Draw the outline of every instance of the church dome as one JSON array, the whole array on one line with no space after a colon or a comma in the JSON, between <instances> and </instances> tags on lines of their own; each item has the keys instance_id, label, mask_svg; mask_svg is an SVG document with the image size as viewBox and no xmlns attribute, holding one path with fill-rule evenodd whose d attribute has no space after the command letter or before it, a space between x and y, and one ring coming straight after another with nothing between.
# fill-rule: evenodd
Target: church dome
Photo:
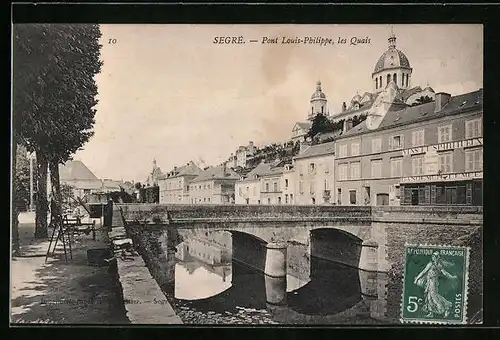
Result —
<instances>
[{"instance_id":1,"label":"church dome","mask_svg":"<svg viewBox=\"0 0 500 340\"><path fill-rule=\"evenodd\" d=\"M375 66L373 73L379 72L385 69L401 67L404 68L410 68L410 64L408 59L406 55L402 52L396 48L396 37L393 32L389 38L389 48L382 55L378 60Z\"/></svg>"},{"instance_id":2,"label":"church dome","mask_svg":"<svg viewBox=\"0 0 500 340\"><path fill-rule=\"evenodd\" d=\"M317 83L316 91L312 94L311 99L311 100L322 99L326 99L326 95L322 92L321 86L321 82L319 80Z\"/></svg>"}]
</instances>

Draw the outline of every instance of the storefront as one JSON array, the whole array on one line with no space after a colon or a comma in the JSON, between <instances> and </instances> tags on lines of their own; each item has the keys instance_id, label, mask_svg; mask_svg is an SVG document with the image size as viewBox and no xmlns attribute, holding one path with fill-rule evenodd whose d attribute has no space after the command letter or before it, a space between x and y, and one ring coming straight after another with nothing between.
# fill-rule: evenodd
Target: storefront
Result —
<instances>
[{"instance_id":1,"label":"storefront","mask_svg":"<svg viewBox=\"0 0 500 340\"><path fill-rule=\"evenodd\" d=\"M482 206L482 172L469 172L467 173L460 173L445 175L421 176L408 177L402 178L400 186L401 193L400 200L400 205L465 205Z\"/></svg>"}]
</instances>

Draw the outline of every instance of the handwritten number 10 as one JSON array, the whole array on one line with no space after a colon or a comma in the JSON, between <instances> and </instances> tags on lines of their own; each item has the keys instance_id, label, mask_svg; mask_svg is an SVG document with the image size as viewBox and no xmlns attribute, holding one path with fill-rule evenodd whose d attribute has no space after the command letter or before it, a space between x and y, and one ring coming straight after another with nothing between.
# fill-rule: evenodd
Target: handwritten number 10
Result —
<instances>
[{"instance_id":1,"label":"handwritten number 10","mask_svg":"<svg viewBox=\"0 0 500 340\"><path fill-rule=\"evenodd\" d=\"M113 39L109 39L108 42L108 44L116 44L117 43L117 39L111 38Z\"/></svg>"}]
</instances>

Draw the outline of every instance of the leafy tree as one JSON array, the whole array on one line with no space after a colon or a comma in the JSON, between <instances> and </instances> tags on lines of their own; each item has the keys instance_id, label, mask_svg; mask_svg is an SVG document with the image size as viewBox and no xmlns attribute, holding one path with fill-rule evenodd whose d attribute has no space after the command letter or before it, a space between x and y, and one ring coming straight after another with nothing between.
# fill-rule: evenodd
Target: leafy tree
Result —
<instances>
[{"instance_id":1,"label":"leafy tree","mask_svg":"<svg viewBox=\"0 0 500 340\"><path fill-rule=\"evenodd\" d=\"M426 103L433 102L434 100L430 97L426 95L427 96L422 96L416 99L416 101L410 106L417 106Z\"/></svg>"},{"instance_id":2,"label":"leafy tree","mask_svg":"<svg viewBox=\"0 0 500 340\"><path fill-rule=\"evenodd\" d=\"M46 185L47 167L50 167L52 190L56 209L53 213L60 220L62 199L59 177L59 165L67 160L89 140L93 133L97 88L94 77L99 72L102 65L99 59L100 46L98 41L101 35L98 25L80 25L28 24L14 26L14 47L13 51L14 65L14 133L20 143L36 154L38 166L38 189L35 237L42 238L47 236L46 218L47 214Z\"/></svg>"},{"instance_id":3,"label":"leafy tree","mask_svg":"<svg viewBox=\"0 0 500 340\"><path fill-rule=\"evenodd\" d=\"M334 124L323 114L320 113L316 115L308 132L306 135L306 139L308 137L312 138L318 134L318 133L322 133L333 132L334 130Z\"/></svg>"}]
</instances>

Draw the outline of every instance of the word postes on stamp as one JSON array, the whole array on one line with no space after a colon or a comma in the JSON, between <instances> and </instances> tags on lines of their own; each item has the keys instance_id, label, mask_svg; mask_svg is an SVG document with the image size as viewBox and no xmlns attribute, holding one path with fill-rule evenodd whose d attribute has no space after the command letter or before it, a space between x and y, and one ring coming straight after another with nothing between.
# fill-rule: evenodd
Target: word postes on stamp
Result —
<instances>
[{"instance_id":1,"label":"word postes on stamp","mask_svg":"<svg viewBox=\"0 0 500 340\"><path fill-rule=\"evenodd\" d=\"M401 322L406 323L465 324L467 319L468 271L469 261L469 247L463 247L424 245L405 245L405 258L402 300Z\"/></svg>"}]
</instances>

